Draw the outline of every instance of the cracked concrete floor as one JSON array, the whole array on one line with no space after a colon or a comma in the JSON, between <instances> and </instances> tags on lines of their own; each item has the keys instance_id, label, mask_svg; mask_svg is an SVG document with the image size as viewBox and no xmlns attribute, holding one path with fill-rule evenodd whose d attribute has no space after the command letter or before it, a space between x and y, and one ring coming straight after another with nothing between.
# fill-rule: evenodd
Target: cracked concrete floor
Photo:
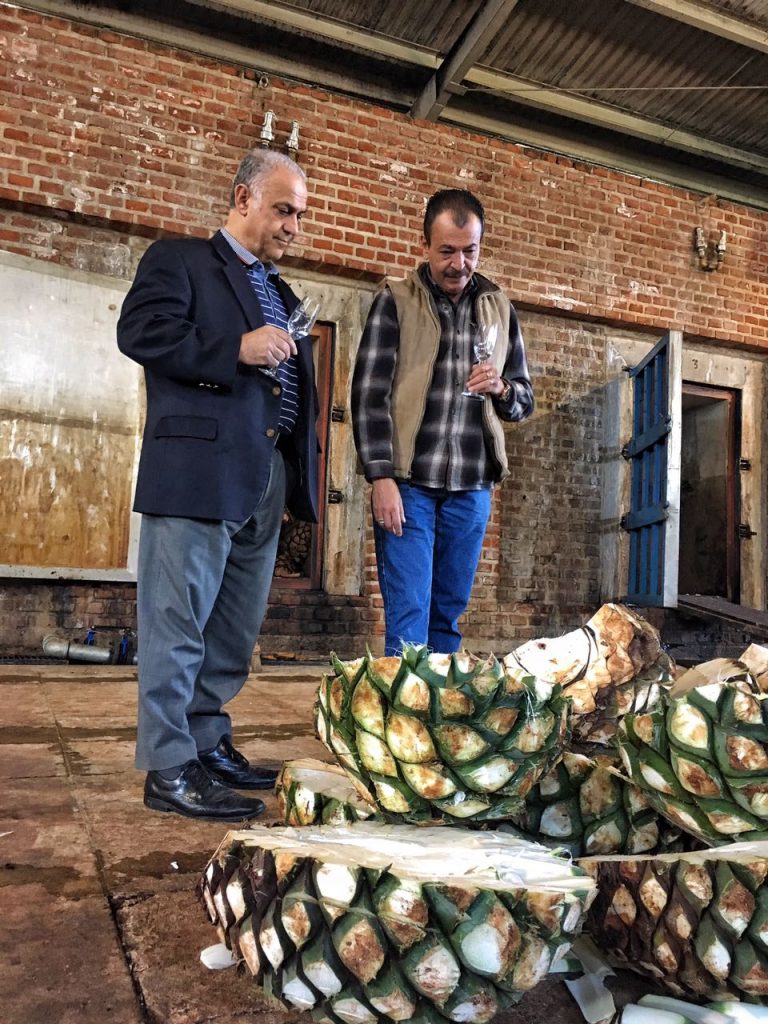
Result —
<instances>
[{"instance_id":1,"label":"cracked concrete floor","mask_svg":"<svg viewBox=\"0 0 768 1024\"><path fill-rule=\"evenodd\" d=\"M129 667L50 665L0 667L0 1023L13 1024L311 1024L309 1015L275 1009L266 1003L249 977L234 970L211 972L200 964L199 951L218 940L194 894L197 878L227 830L227 826L147 811L142 802L143 776L132 767L136 699L135 670ZM251 760L277 768L284 760L303 756L328 757L313 733L311 708L322 667L293 666L269 667L252 676L231 707L236 743ZM582 1024L582 1019L561 981L552 978L527 995L518 1008L501 1016L523 1024ZM276 820L275 798L266 793L267 811L261 821ZM638 986L631 975L622 975L623 991Z\"/></svg>"}]
</instances>

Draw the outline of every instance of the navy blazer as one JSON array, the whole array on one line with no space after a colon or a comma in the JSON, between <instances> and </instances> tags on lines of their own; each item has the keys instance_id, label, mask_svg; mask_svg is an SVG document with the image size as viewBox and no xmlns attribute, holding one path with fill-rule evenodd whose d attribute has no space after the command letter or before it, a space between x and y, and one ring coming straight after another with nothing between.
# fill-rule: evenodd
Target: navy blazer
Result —
<instances>
[{"instance_id":1,"label":"navy blazer","mask_svg":"<svg viewBox=\"0 0 768 1024\"><path fill-rule=\"evenodd\" d=\"M240 261L220 231L210 239L159 240L151 245L141 260L133 284L124 302L117 327L118 348L145 369L147 410L134 507L137 512L159 515L243 521L251 515L266 490L278 423L281 390L279 382L238 361L241 335L265 324L259 301ZM295 433L281 441L293 485L287 497L287 506L300 520L317 521L317 442L315 423L318 409L310 338L298 341L299 409ZM277 286L290 313L299 299L281 279Z\"/></svg>"}]
</instances>

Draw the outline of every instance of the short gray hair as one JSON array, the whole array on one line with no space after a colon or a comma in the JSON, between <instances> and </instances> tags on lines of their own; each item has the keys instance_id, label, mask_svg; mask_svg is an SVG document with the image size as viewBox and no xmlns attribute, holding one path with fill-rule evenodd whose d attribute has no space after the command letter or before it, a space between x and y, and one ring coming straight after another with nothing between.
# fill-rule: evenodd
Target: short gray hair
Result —
<instances>
[{"instance_id":1,"label":"short gray hair","mask_svg":"<svg viewBox=\"0 0 768 1024\"><path fill-rule=\"evenodd\" d=\"M243 184L253 191L258 192L265 179L278 168L286 168L306 180L305 172L294 160L280 152L262 147L249 150L241 161L234 179L230 195L230 209L235 206L235 190L238 185Z\"/></svg>"}]
</instances>

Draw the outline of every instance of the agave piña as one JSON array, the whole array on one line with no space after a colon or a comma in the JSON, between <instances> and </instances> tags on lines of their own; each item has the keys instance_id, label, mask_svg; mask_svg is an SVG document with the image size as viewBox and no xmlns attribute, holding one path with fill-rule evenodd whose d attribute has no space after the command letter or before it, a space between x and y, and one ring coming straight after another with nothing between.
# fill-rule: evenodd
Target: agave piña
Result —
<instances>
[{"instance_id":1,"label":"agave pi\u00f1a","mask_svg":"<svg viewBox=\"0 0 768 1024\"><path fill-rule=\"evenodd\" d=\"M322 680L316 702L316 733L346 771L364 798L373 801L391 821L470 823L505 820L521 808L522 799L559 758L568 735L568 705L556 685L533 678L518 668L506 669L492 656L482 660L467 653L448 655L430 653L426 647L405 647L401 657L364 658L343 662L332 656L334 671Z\"/></svg>"},{"instance_id":2,"label":"agave pi\u00f1a","mask_svg":"<svg viewBox=\"0 0 768 1024\"><path fill-rule=\"evenodd\" d=\"M503 659L504 667L521 669L541 680L562 686L563 692L572 702L572 729L574 743L611 745L620 718L627 713L650 710L674 681L675 665L662 648L658 631L644 618L623 605L605 604L580 628L556 637L531 640L517 648Z\"/></svg>"},{"instance_id":3,"label":"agave pi\u00f1a","mask_svg":"<svg viewBox=\"0 0 768 1024\"><path fill-rule=\"evenodd\" d=\"M617 737L627 777L643 788L652 804L672 822L711 846L745 839L768 839L768 697L744 662L724 658L700 665L684 674L652 713L627 715L622 722Z\"/></svg>"}]
</instances>

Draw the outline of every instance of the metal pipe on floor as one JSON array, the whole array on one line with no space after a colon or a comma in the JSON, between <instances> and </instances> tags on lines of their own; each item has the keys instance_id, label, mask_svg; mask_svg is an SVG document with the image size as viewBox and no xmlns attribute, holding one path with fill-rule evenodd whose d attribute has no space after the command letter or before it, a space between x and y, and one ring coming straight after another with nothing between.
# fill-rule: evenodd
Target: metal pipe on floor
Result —
<instances>
[{"instance_id":1,"label":"metal pipe on floor","mask_svg":"<svg viewBox=\"0 0 768 1024\"><path fill-rule=\"evenodd\" d=\"M71 642L52 635L44 637L42 646L45 654L50 657L104 664L112 663L113 658L113 651L109 648L103 648L95 646Z\"/></svg>"}]
</instances>

